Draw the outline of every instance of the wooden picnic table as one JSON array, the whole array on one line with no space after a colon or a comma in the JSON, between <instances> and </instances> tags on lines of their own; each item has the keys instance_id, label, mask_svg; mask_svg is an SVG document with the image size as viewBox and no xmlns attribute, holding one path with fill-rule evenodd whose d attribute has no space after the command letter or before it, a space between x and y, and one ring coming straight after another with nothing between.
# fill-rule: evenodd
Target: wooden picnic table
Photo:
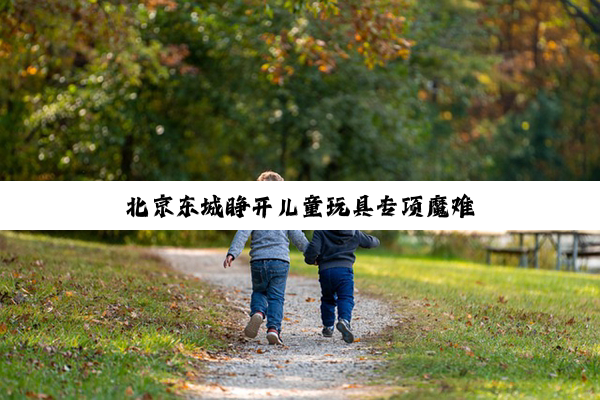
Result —
<instances>
[{"instance_id":1,"label":"wooden picnic table","mask_svg":"<svg viewBox=\"0 0 600 400\"><path fill-rule=\"evenodd\" d=\"M436 235L458 235L480 237L485 237L511 235L515 235L519 236L519 247L486 247L487 252L486 257L488 264L491 264L491 256L493 253L502 254L510 254L519 256L519 267L527 267L529 257L533 254L533 265L539 269L539 251L544 241L549 239L556 250L556 269L560 270L563 264L562 259L564 255L570 260L575 271L579 271L579 258L588 257L600 256L600 230L426 230L425 232ZM563 249L562 236L573 236L573 248ZM528 235L533 235L535 243L533 248L524 246L525 238ZM589 235L598 236L597 240L590 242L585 242L581 240L581 236L587 236Z\"/></svg>"},{"instance_id":2,"label":"wooden picnic table","mask_svg":"<svg viewBox=\"0 0 600 400\"><path fill-rule=\"evenodd\" d=\"M572 259L572 266L574 271L579 271L578 257L590 257L600 255L600 251L596 250L587 250L586 247L591 246L600 246L600 242L595 242L587 243L581 241L582 237L593 235L600 235L600 231L554 230L554 231L517 230L508 232L510 235L519 235L519 249L528 250L523 247L524 239L527 235L534 235L534 247L530 249L533 254L535 268L539 268L539 251L544 240L549 239L556 250L556 270L562 269L562 258L563 254ZM573 248L566 250L562 249L561 237L566 236L573 236ZM529 252L522 251L519 266L527 267L527 255ZM556 240L553 239L556 235Z\"/></svg>"}]
</instances>

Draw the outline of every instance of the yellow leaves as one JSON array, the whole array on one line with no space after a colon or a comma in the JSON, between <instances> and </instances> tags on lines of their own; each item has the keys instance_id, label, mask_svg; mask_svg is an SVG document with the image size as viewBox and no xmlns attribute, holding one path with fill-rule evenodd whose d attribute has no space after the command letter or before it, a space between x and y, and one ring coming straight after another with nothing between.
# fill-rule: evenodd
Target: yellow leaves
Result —
<instances>
[{"instance_id":1,"label":"yellow leaves","mask_svg":"<svg viewBox=\"0 0 600 400\"><path fill-rule=\"evenodd\" d=\"M484 73L475 73L477 80L481 83L488 86L492 84L493 83L492 80L489 75L488 75Z\"/></svg>"},{"instance_id":2,"label":"yellow leaves","mask_svg":"<svg viewBox=\"0 0 600 400\"><path fill-rule=\"evenodd\" d=\"M265 72L266 71L270 68L270 64L266 63L261 66L261 71Z\"/></svg>"},{"instance_id":3,"label":"yellow leaves","mask_svg":"<svg viewBox=\"0 0 600 400\"><path fill-rule=\"evenodd\" d=\"M521 125L522 129L526 131L528 131L530 129L530 125L528 121L523 121Z\"/></svg>"},{"instance_id":4,"label":"yellow leaves","mask_svg":"<svg viewBox=\"0 0 600 400\"><path fill-rule=\"evenodd\" d=\"M410 56L410 50L407 48L402 48L396 53L399 58L406 59Z\"/></svg>"},{"instance_id":5,"label":"yellow leaves","mask_svg":"<svg viewBox=\"0 0 600 400\"><path fill-rule=\"evenodd\" d=\"M442 118L447 121L449 121L453 119L453 116L451 112L449 111L445 111L443 112L442 113Z\"/></svg>"}]
</instances>

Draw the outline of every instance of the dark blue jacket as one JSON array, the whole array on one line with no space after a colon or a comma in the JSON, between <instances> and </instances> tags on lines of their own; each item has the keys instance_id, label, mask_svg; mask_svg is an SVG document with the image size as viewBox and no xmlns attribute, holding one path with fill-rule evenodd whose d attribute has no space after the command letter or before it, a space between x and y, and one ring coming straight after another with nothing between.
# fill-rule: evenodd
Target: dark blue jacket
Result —
<instances>
[{"instance_id":1,"label":"dark blue jacket","mask_svg":"<svg viewBox=\"0 0 600 400\"><path fill-rule=\"evenodd\" d=\"M355 261L355 251L358 247L371 248L379 246L380 242L377 238L356 230L318 230L314 232L312 240L304 253L306 264L313 264L318 263L320 271L335 267L345 267L352 268Z\"/></svg>"}]
</instances>

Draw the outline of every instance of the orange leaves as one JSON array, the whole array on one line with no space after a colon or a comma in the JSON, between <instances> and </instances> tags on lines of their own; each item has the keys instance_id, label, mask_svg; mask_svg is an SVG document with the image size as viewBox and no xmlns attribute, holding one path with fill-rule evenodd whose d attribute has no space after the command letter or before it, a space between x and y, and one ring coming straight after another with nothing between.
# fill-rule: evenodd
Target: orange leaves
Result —
<instances>
[{"instance_id":1,"label":"orange leaves","mask_svg":"<svg viewBox=\"0 0 600 400\"><path fill-rule=\"evenodd\" d=\"M177 2L173 0L147 0L145 1L146 7L150 10L154 10L159 7L163 7L167 11L173 10L177 8Z\"/></svg>"},{"instance_id":2,"label":"orange leaves","mask_svg":"<svg viewBox=\"0 0 600 400\"><path fill-rule=\"evenodd\" d=\"M36 399L43 399L50 400L54 398L50 395L49 395L42 393L36 393L31 391L27 391L25 395L26 395L27 398Z\"/></svg>"},{"instance_id":3,"label":"orange leaves","mask_svg":"<svg viewBox=\"0 0 600 400\"><path fill-rule=\"evenodd\" d=\"M0 335L2 335L6 333L8 329L6 324L5 323L1 323L0 326Z\"/></svg>"},{"instance_id":4,"label":"orange leaves","mask_svg":"<svg viewBox=\"0 0 600 400\"><path fill-rule=\"evenodd\" d=\"M267 62L261 66L261 70L268 73L267 77L273 83L281 85L293 74L293 69L286 69L292 58L299 64L316 67L321 73L328 74L334 72L338 59L348 59L350 55L341 49L345 48L349 50L354 49L364 57L365 65L371 69L398 58L407 59L410 54L410 48L415 44L403 37L406 19L401 15L408 5L400 1L391 6L387 4L383 8L377 2L365 1L358 6L346 7L329 12L319 11L318 13L321 19L327 18L330 22L322 33L323 37L341 37L342 39L332 39L325 41L310 35L305 30L307 23L299 22L289 30L285 29L278 34L272 33L264 33L261 38L269 48L269 52L263 56Z\"/></svg>"},{"instance_id":5,"label":"orange leaves","mask_svg":"<svg viewBox=\"0 0 600 400\"><path fill-rule=\"evenodd\" d=\"M307 302L313 302L317 301L315 299L311 297L308 297L304 300Z\"/></svg>"},{"instance_id":6,"label":"orange leaves","mask_svg":"<svg viewBox=\"0 0 600 400\"><path fill-rule=\"evenodd\" d=\"M371 69L377 65L382 66L387 62L398 58L407 59L410 54L410 49L414 43L402 37L405 27L406 18L401 15L406 5L400 2L393 5L391 11L389 6L384 9L379 8L376 4L368 1L362 3L360 8L353 8L348 18L351 22L354 29L352 36L356 44L361 44L356 50L364 56L367 67Z\"/></svg>"}]
</instances>

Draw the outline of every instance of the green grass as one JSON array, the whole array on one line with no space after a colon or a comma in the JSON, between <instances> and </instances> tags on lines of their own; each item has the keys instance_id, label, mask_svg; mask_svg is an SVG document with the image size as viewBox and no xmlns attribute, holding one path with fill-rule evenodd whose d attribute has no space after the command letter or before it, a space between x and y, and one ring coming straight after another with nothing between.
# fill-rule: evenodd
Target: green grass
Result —
<instances>
[{"instance_id":1,"label":"green grass","mask_svg":"<svg viewBox=\"0 0 600 400\"><path fill-rule=\"evenodd\" d=\"M186 381L193 381L206 352L221 348L225 344L216 338L226 332L224 300L211 292L210 288L198 280L176 273L154 258L134 248L118 247L4 232L0 234L0 389L1 397L18 398L48 395L56 399L71 398L150 398L171 398L187 386Z\"/></svg>"},{"instance_id":2,"label":"green grass","mask_svg":"<svg viewBox=\"0 0 600 400\"><path fill-rule=\"evenodd\" d=\"M358 254L354 273L359 288L390 300L401 318L397 327L379 341L390 363L384 380L393 383L397 397L418 398L441 397L462 398L600 398L600 276L562 272L493 267L468 262L414 259L364 251ZM304 265L299 254L293 254L293 271L317 277L316 267Z\"/></svg>"}]
</instances>

